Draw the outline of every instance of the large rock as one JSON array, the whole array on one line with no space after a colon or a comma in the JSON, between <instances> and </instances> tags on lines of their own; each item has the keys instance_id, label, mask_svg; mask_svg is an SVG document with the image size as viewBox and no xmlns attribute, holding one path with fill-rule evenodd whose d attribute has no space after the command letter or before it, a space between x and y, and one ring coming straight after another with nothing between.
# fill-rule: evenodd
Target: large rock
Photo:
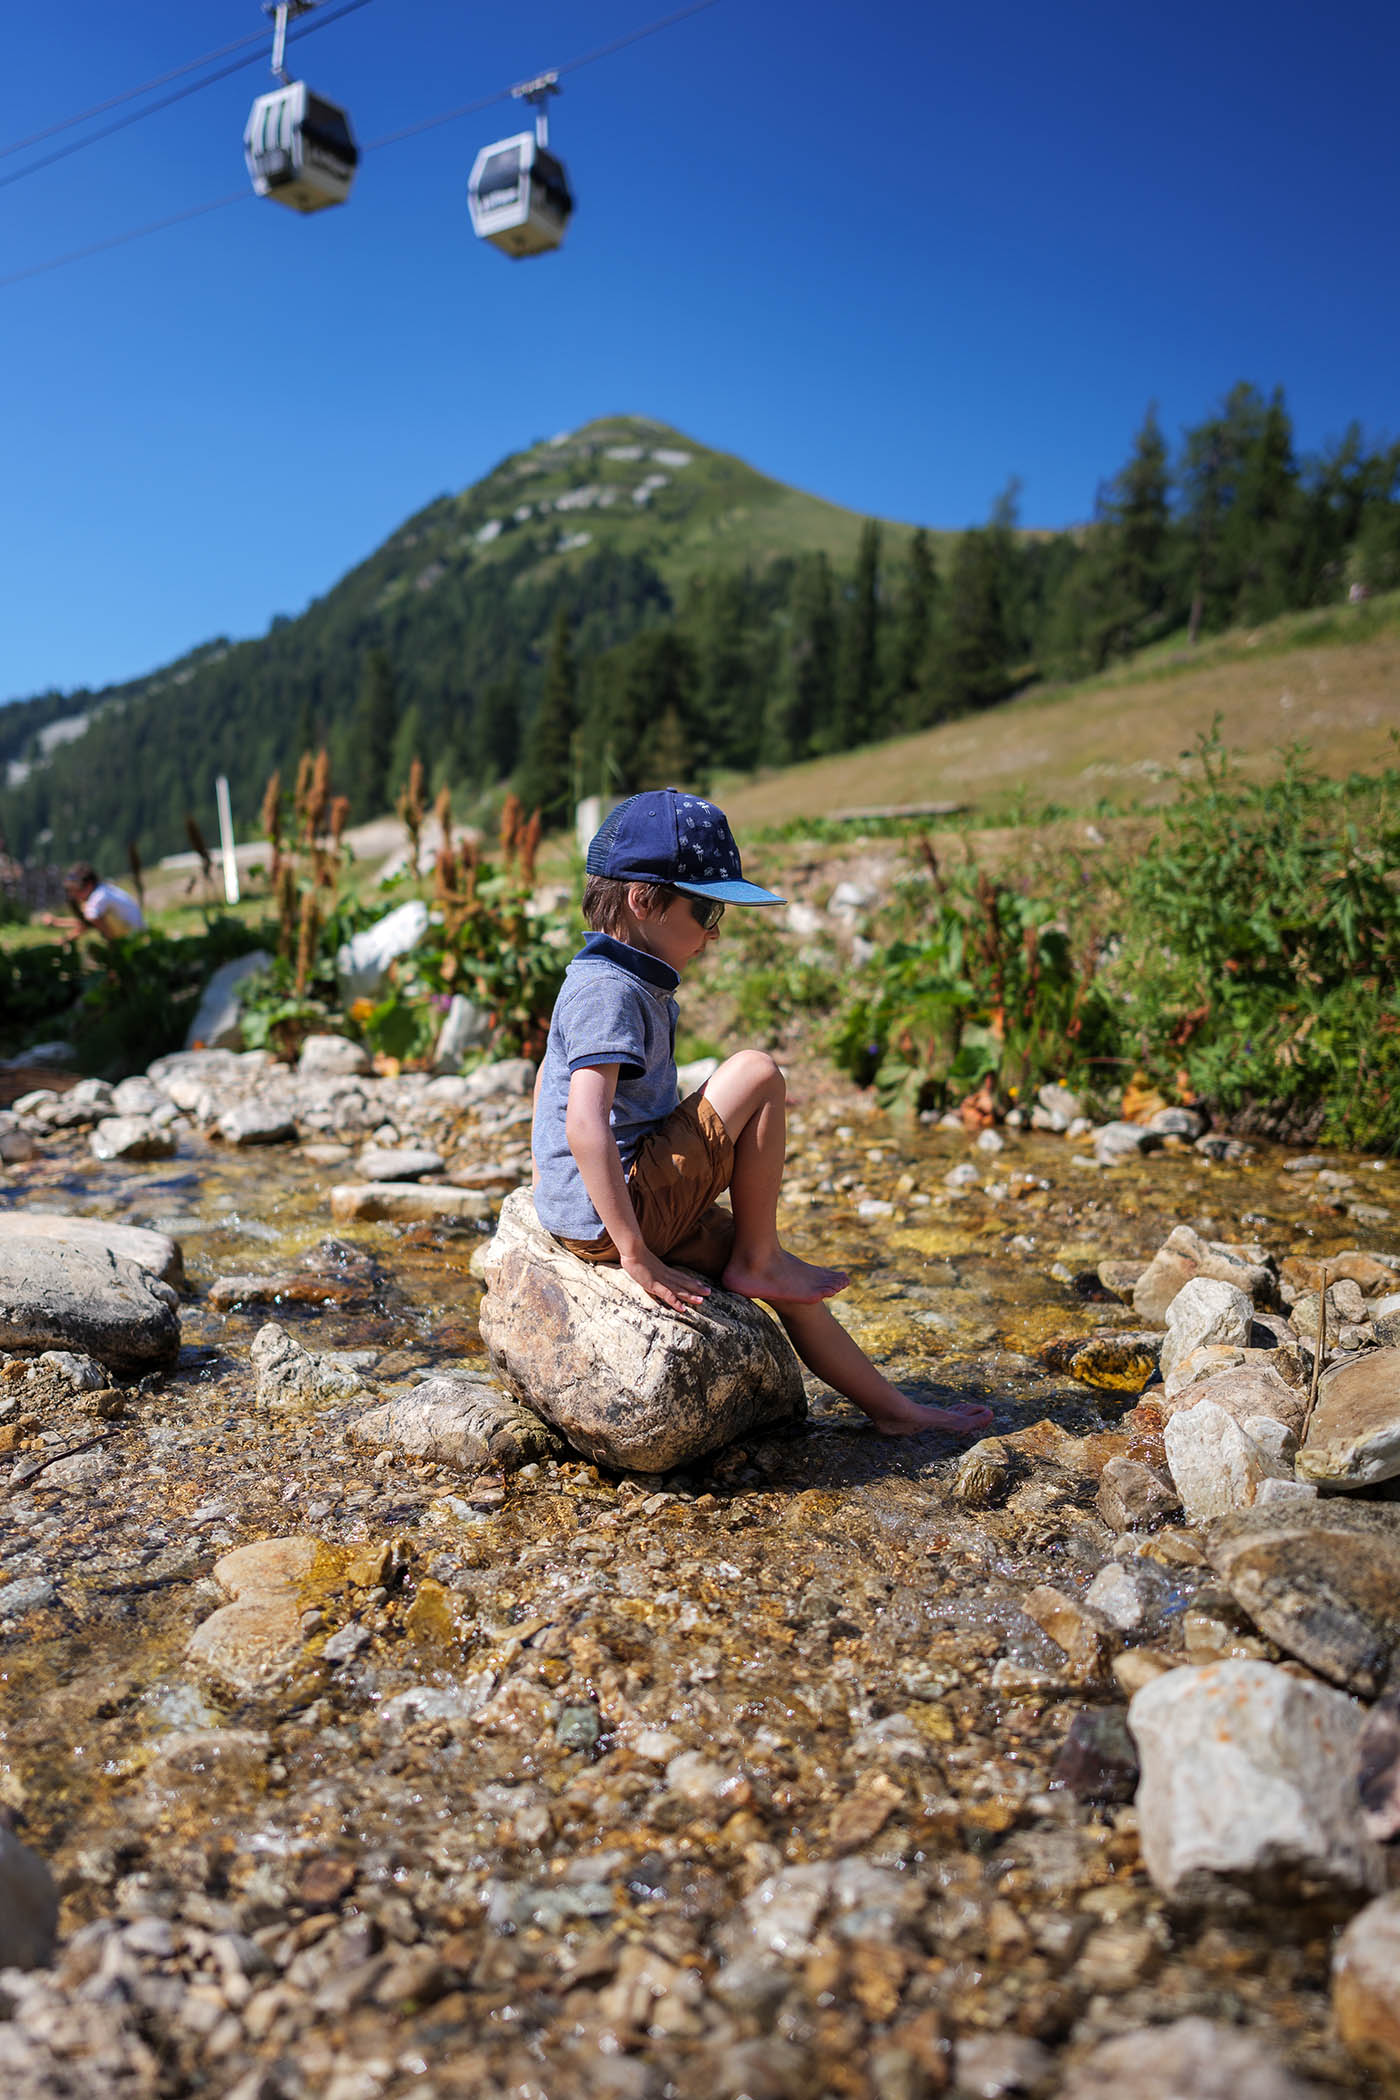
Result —
<instances>
[{"instance_id":1,"label":"large rock","mask_svg":"<svg viewBox=\"0 0 1400 2100\"><path fill-rule=\"evenodd\" d=\"M172 1129L156 1125L148 1116L118 1115L100 1120L90 1135L90 1147L95 1157L103 1162L130 1161L136 1162L173 1156L176 1150L176 1139Z\"/></svg>"},{"instance_id":2,"label":"large rock","mask_svg":"<svg viewBox=\"0 0 1400 2100\"><path fill-rule=\"evenodd\" d=\"M306 1038L302 1043L298 1059L298 1070L303 1075L328 1076L363 1076L372 1070L370 1055L364 1046L339 1035L315 1035Z\"/></svg>"},{"instance_id":3,"label":"large rock","mask_svg":"<svg viewBox=\"0 0 1400 2100\"><path fill-rule=\"evenodd\" d=\"M96 1358L111 1371L136 1375L172 1362L181 1346L176 1291L136 1264L106 1250L50 1238L0 1237L0 1350L26 1354L51 1349L71 1349Z\"/></svg>"},{"instance_id":4,"label":"large rock","mask_svg":"<svg viewBox=\"0 0 1400 2100\"><path fill-rule=\"evenodd\" d=\"M1300 1476L1329 1488L1352 1488L1368 1486L1400 1475L1400 1348L1388 1347L1363 1355L1325 1374L1319 1382L1318 1398L1298 1464Z\"/></svg>"},{"instance_id":5,"label":"large rock","mask_svg":"<svg viewBox=\"0 0 1400 2100\"><path fill-rule=\"evenodd\" d=\"M512 1470L548 1455L556 1448L552 1433L538 1415L484 1380L445 1375L432 1378L359 1417L348 1429L351 1440L374 1449L394 1449L472 1474L489 1466Z\"/></svg>"},{"instance_id":6,"label":"large rock","mask_svg":"<svg viewBox=\"0 0 1400 2100\"><path fill-rule=\"evenodd\" d=\"M520 1399L555 1425L575 1448L594 1460L626 1470L661 1472L692 1461L757 1428L801 1420L806 1406L798 1362L781 1330L754 1302L715 1289L700 1307L676 1315L652 1300L618 1268L590 1265L567 1253L539 1226L527 1190L508 1195L485 1266L488 1289L480 1314L481 1336L497 1371Z\"/></svg>"},{"instance_id":7,"label":"large rock","mask_svg":"<svg viewBox=\"0 0 1400 2100\"><path fill-rule=\"evenodd\" d=\"M370 927L353 936L337 953L336 966L343 996L347 1003L361 997L374 997L381 989L391 962L417 945L426 931L429 921L428 906L415 898L403 904Z\"/></svg>"},{"instance_id":8,"label":"large rock","mask_svg":"<svg viewBox=\"0 0 1400 2100\"><path fill-rule=\"evenodd\" d=\"M1337 2030L1348 2051L1392 2091L1400 2090L1400 1891L1378 1898L1353 1918L1338 1941L1333 1961L1332 1994Z\"/></svg>"},{"instance_id":9,"label":"large rock","mask_svg":"<svg viewBox=\"0 0 1400 2100\"><path fill-rule=\"evenodd\" d=\"M416 1181L427 1175L442 1173L445 1162L439 1153L428 1148L378 1146L370 1145L361 1152L356 1163L358 1170L367 1183L395 1183Z\"/></svg>"},{"instance_id":10,"label":"large rock","mask_svg":"<svg viewBox=\"0 0 1400 2100\"><path fill-rule=\"evenodd\" d=\"M297 1135L294 1113L290 1104L284 1101L254 1098L228 1106L217 1118L217 1134L229 1144L241 1148L257 1145L294 1142Z\"/></svg>"},{"instance_id":11,"label":"large rock","mask_svg":"<svg viewBox=\"0 0 1400 2100\"><path fill-rule=\"evenodd\" d=\"M1158 1365L1165 1380L1176 1361L1202 1345L1221 1345L1238 1348L1248 1347L1253 1321L1253 1301L1237 1286L1222 1280L1197 1277L1185 1283L1172 1300L1166 1316L1167 1330Z\"/></svg>"},{"instance_id":12,"label":"large rock","mask_svg":"<svg viewBox=\"0 0 1400 2100\"><path fill-rule=\"evenodd\" d=\"M1163 1435L1172 1480L1189 1521L1200 1522L1254 1505L1265 1479L1293 1480L1296 1436L1269 1416L1255 1416L1241 1422L1212 1400L1206 1399L1169 1417Z\"/></svg>"},{"instance_id":13,"label":"large rock","mask_svg":"<svg viewBox=\"0 0 1400 2100\"><path fill-rule=\"evenodd\" d=\"M1400 1682L1400 1507L1313 1499L1268 1504L1213 1524L1207 1540L1207 1557L1238 1603L1267 1637L1333 1682L1371 1698Z\"/></svg>"},{"instance_id":14,"label":"large rock","mask_svg":"<svg viewBox=\"0 0 1400 2100\"><path fill-rule=\"evenodd\" d=\"M271 967L272 957L267 951L256 950L223 964L209 979L186 1035L185 1050L238 1050L242 1042L242 989L247 979Z\"/></svg>"},{"instance_id":15,"label":"large rock","mask_svg":"<svg viewBox=\"0 0 1400 2100\"><path fill-rule=\"evenodd\" d=\"M1288 1382L1276 1367L1281 1351L1251 1351L1227 1352L1216 1369L1210 1364L1210 1349L1194 1352L1205 1359L1202 1378L1153 1396L1173 1416L1209 1400L1242 1425L1257 1417L1270 1418L1297 1435L1302 1431L1307 1394ZM1174 1369L1179 1369L1191 1360L1182 1358Z\"/></svg>"},{"instance_id":16,"label":"large rock","mask_svg":"<svg viewBox=\"0 0 1400 2100\"><path fill-rule=\"evenodd\" d=\"M1256 1902L1292 1902L1318 1895L1374 1893L1386 1885L1385 1855L1363 1828L1354 1775L1364 1710L1346 1695L1263 1662L1240 1660L1169 1671L1136 1693L1127 1716L1143 1765L1137 1803L1142 1856L1154 1883L1173 1903L1227 1909Z\"/></svg>"},{"instance_id":17,"label":"large rock","mask_svg":"<svg viewBox=\"0 0 1400 2100\"><path fill-rule=\"evenodd\" d=\"M489 1039L493 1018L489 1011L476 1005L460 994L454 994L451 1000L432 1055L432 1068L435 1074L456 1074L467 1051L483 1046Z\"/></svg>"},{"instance_id":18,"label":"large rock","mask_svg":"<svg viewBox=\"0 0 1400 2100\"><path fill-rule=\"evenodd\" d=\"M132 1263L178 1289L184 1284L182 1250L176 1242L165 1235L148 1229L69 1214L26 1210L0 1211L0 1247L8 1239L49 1238L97 1253L109 1253Z\"/></svg>"},{"instance_id":19,"label":"large rock","mask_svg":"<svg viewBox=\"0 0 1400 2100\"><path fill-rule=\"evenodd\" d=\"M1273 1302L1278 1279L1274 1263L1261 1247L1205 1241L1189 1227L1181 1224L1173 1230L1134 1286L1131 1303L1141 1318L1164 1322L1170 1305L1184 1285L1197 1276L1233 1283L1259 1305Z\"/></svg>"},{"instance_id":20,"label":"large rock","mask_svg":"<svg viewBox=\"0 0 1400 2100\"><path fill-rule=\"evenodd\" d=\"M329 1198L331 1214L338 1222L367 1221L426 1222L437 1220L478 1220L489 1216L494 1202L489 1193L436 1183L374 1181L333 1185Z\"/></svg>"},{"instance_id":21,"label":"large rock","mask_svg":"<svg viewBox=\"0 0 1400 2100\"><path fill-rule=\"evenodd\" d=\"M1059 2090L1061 2100L1323 2100L1322 2089L1293 2075L1280 2061L1268 2042L1256 2033L1194 2016L1117 2036L1099 2044L1068 2076Z\"/></svg>"},{"instance_id":22,"label":"large rock","mask_svg":"<svg viewBox=\"0 0 1400 2100\"><path fill-rule=\"evenodd\" d=\"M58 1896L50 1871L43 1859L0 1824L0 1969L33 1969L51 1961L57 1928Z\"/></svg>"}]
</instances>

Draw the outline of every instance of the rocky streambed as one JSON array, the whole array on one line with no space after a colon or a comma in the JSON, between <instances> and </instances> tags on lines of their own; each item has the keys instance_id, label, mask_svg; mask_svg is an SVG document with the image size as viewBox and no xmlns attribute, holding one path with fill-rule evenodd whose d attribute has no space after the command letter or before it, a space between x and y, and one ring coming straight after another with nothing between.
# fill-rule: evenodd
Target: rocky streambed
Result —
<instances>
[{"instance_id":1,"label":"rocky streambed","mask_svg":"<svg viewBox=\"0 0 1400 2100\"><path fill-rule=\"evenodd\" d=\"M973 1450L936 1438L887 1443L809 1381L807 1419L666 1475L624 1476L577 1458L495 1386L479 1340L480 1254L503 1196L525 1176L529 1075L373 1078L344 1045L289 1073L262 1057L171 1059L111 1098L92 1085L32 1095L1 1121L0 1805L0 2090L15 2100L193 2094L259 2100L396 2100L408 2096L919 2100L919 2096L1382 2093L1400 2065L1395 1831L1400 1828L1400 1509L1393 1498L1400 1198L1395 1166L1197 1142L1190 1127L1132 1136L1041 1130L896 1134L847 1092L797 1099L785 1231L804 1254L839 1253L857 1275L841 1315L890 1374L936 1397L985 1397L996 1429ZM1310 1393L1322 1287L1332 1370Z\"/></svg>"}]
</instances>

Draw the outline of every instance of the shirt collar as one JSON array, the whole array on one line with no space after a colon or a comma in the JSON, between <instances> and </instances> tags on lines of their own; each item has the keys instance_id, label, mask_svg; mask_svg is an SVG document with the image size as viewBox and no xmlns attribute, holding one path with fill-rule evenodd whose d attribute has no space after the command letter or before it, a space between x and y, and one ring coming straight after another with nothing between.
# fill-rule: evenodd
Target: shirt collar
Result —
<instances>
[{"instance_id":1,"label":"shirt collar","mask_svg":"<svg viewBox=\"0 0 1400 2100\"><path fill-rule=\"evenodd\" d=\"M596 930L589 935L573 960L595 959L607 961L623 969L644 982L667 992L673 991L680 983L679 973L664 961Z\"/></svg>"}]
</instances>

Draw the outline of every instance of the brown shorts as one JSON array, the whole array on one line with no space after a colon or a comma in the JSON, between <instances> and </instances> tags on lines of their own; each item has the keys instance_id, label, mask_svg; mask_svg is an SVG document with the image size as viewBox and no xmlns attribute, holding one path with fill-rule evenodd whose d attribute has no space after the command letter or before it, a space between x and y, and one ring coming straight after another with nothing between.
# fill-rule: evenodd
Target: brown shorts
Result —
<instances>
[{"instance_id":1,"label":"brown shorts","mask_svg":"<svg viewBox=\"0 0 1400 2100\"><path fill-rule=\"evenodd\" d=\"M627 1173L628 1188L646 1246L664 1260L718 1278L733 1251L734 1223L731 1212L715 1200L729 1185L733 1173L734 1147L719 1114L702 1093L689 1095L641 1144ZM576 1256L596 1263L616 1263L619 1257L609 1234L589 1241L559 1238L559 1243Z\"/></svg>"}]
</instances>

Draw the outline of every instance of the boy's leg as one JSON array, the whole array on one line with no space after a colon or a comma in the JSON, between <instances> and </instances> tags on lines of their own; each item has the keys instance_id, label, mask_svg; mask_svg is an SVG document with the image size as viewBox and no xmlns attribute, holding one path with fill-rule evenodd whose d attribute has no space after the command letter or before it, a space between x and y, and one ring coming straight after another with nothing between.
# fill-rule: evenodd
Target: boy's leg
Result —
<instances>
[{"instance_id":1,"label":"boy's leg","mask_svg":"<svg viewBox=\"0 0 1400 2100\"><path fill-rule=\"evenodd\" d=\"M862 1409L880 1433L893 1436L936 1430L979 1435L991 1425L991 1410L980 1403L962 1403L949 1408L917 1403L884 1378L823 1303L778 1305L776 1309L801 1360L820 1378Z\"/></svg>"},{"instance_id":2,"label":"boy's leg","mask_svg":"<svg viewBox=\"0 0 1400 2100\"><path fill-rule=\"evenodd\" d=\"M773 1059L765 1053L749 1049L728 1059L704 1085L704 1096L721 1117L735 1150L730 1192L735 1222L735 1246L720 1280L728 1290L776 1304L813 1303L836 1294L850 1281L845 1272L811 1265L786 1252L778 1237L776 1217L786 1153L785 1080Z\"/></svg>"}]
</instances>

